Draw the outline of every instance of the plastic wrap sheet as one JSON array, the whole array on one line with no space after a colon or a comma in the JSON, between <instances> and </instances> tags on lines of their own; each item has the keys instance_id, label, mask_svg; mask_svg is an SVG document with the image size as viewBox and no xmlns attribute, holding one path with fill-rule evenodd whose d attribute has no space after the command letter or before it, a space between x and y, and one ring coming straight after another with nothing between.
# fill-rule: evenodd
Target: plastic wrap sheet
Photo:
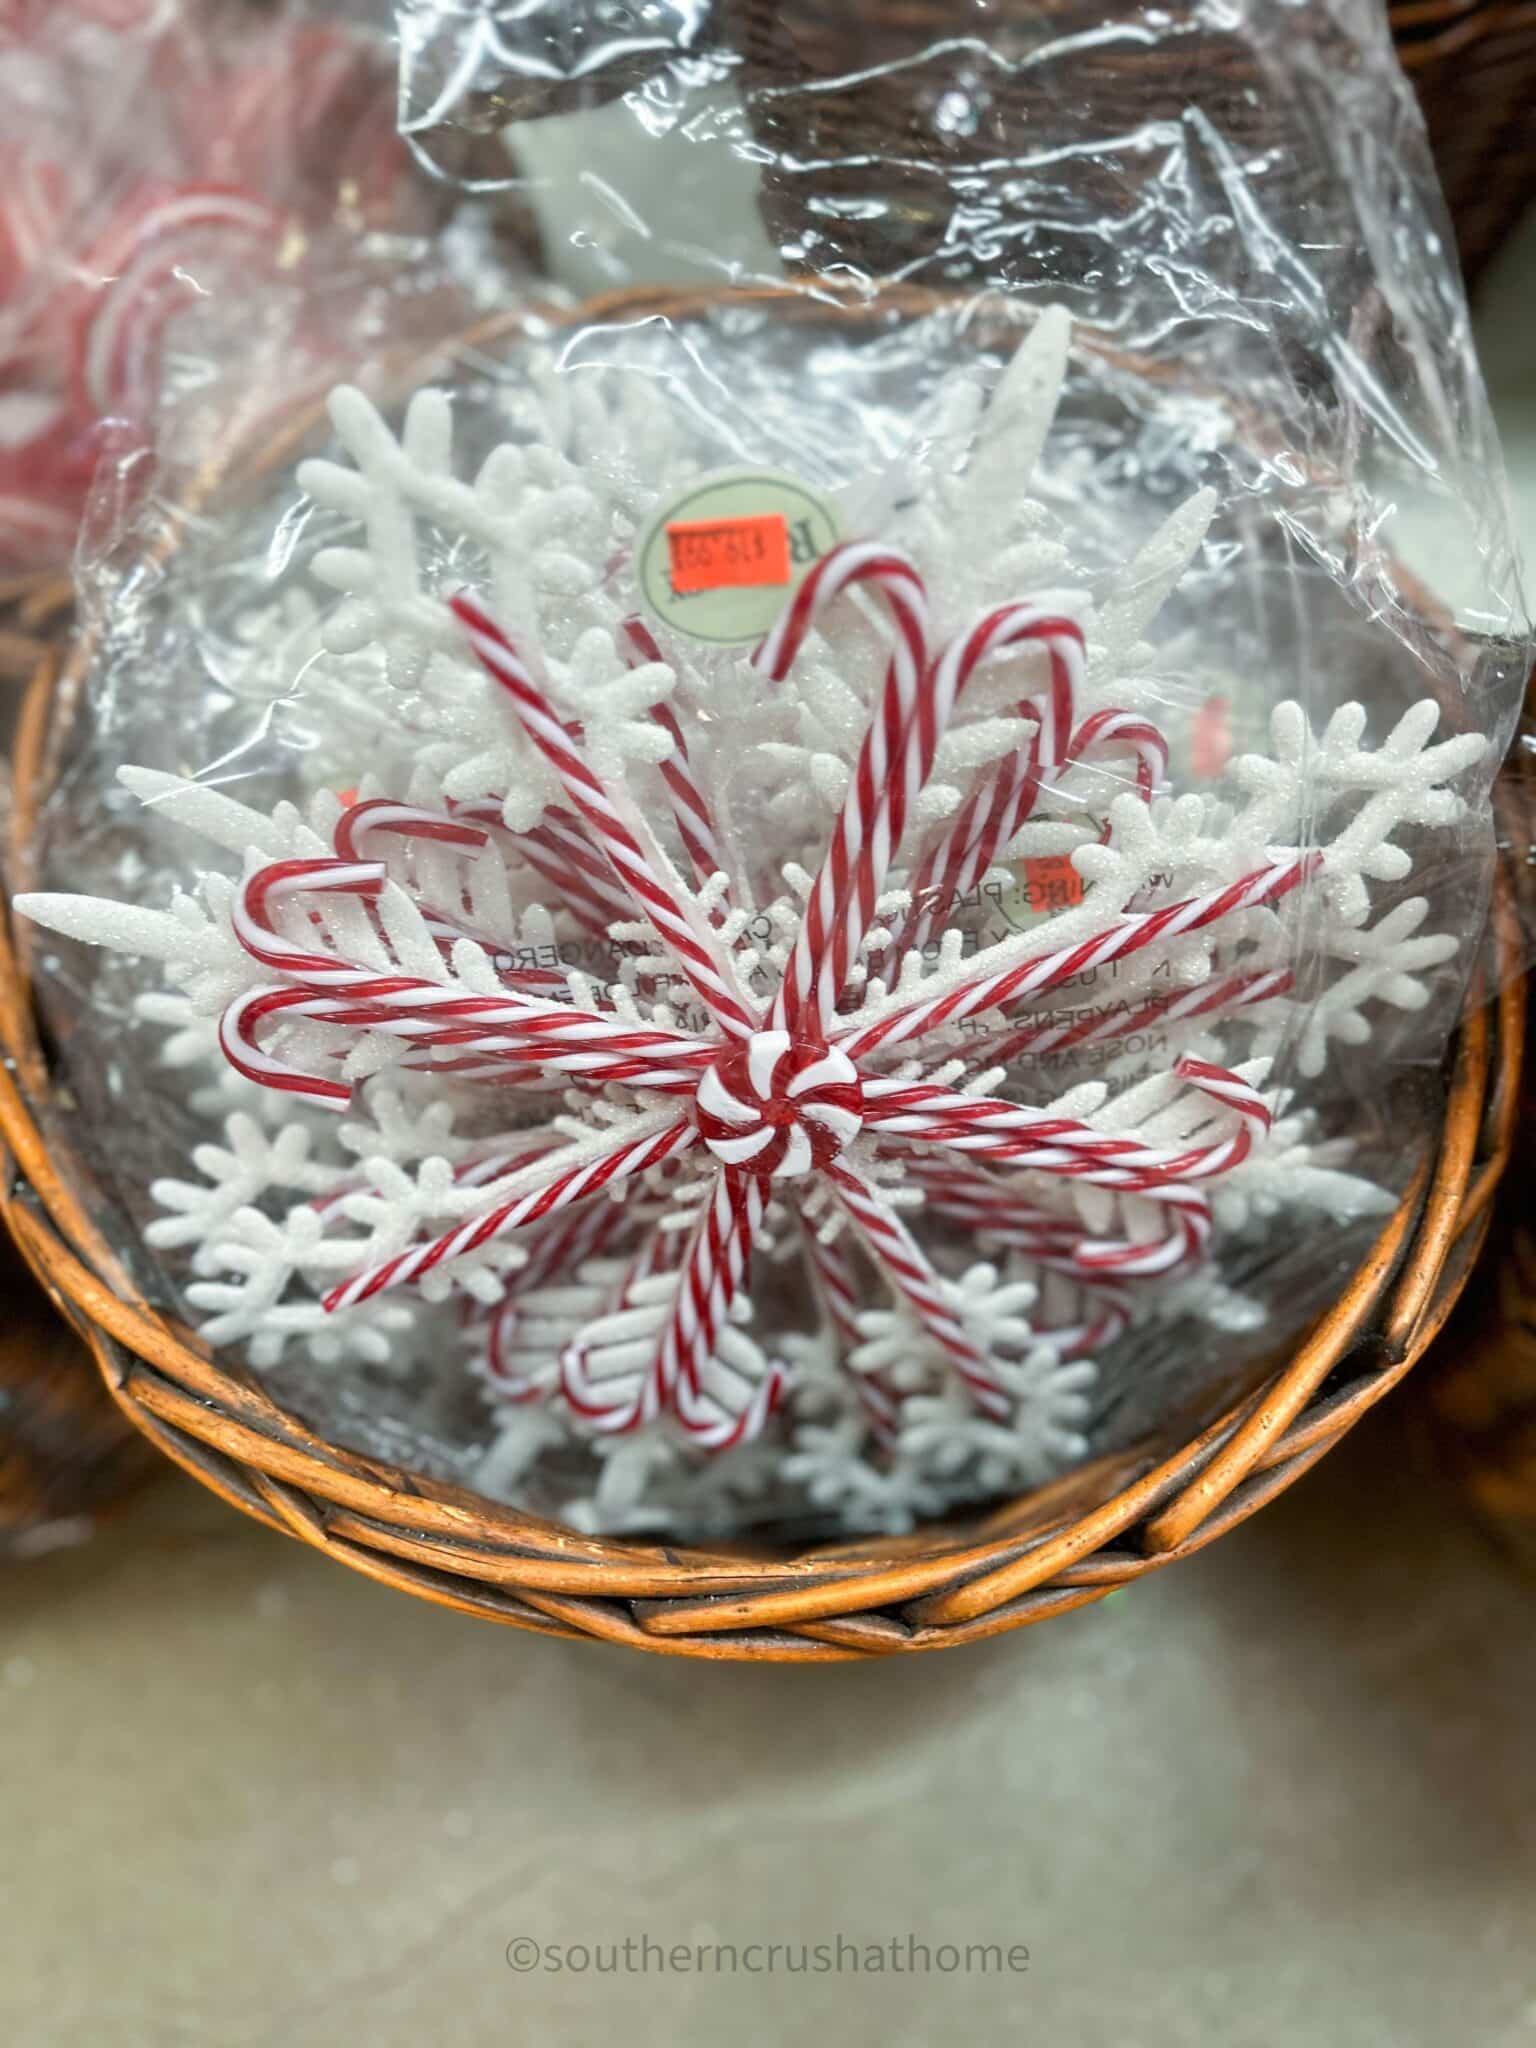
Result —
<instances>
[{"instance_id":1,"label":"plastic wrap sheet","mask_svg":"<svg viewBox=\"0 0 1536 2048\"><path fill-rule=\"evenodd\" d=\"M881 690L891 647L878 587L825 616L804 665L775 697L746 634L704 639L646 582L647 540L724 471L791 480L834 536L904 551L926 578L935 659L989 609L1039 598L1082 623L1082 706L1155 728L1166 756L1104 746L940 905L914 944L911 903L879 912L913 948L912 987L982 953L1083 931L1083 896L1144 917L1265 861L1321 862L1323 879L1153 963L1091 965L1013 1017L1040 1028L986 1084L996 1100L1113 1124L1126 1091L1174 1162L1233 1135L1218 1107L1182 1125L1159 1090L1181 1056L1215 1062L1264 1094L1271 1141L1210 1187L1215 1235L1084 1350L1071 1280L943 1208L922 1175L888 1170L903 1215L960 1321L1002 1349L1007 1412L966 1412L967 1380L863 1238L848 1255L855 1297L840 1325L814 1267L791 1255L806 1190L769 1188L738 1377L792 1366L775 1414L711 1459L672 1416L594 1434L562 1400L560 1363L599 1311L543 1302L519 1320L518 1399L482 1357L508 1262L347 1339L319 1326L317 1264L290 1282L303 1311L248 1347L279 1396L342 1439L607 1527L717 1528L759 1518L886 1526L1040 1477L1087 1450L1173 1426L1272 1353L1331 1296L1437 1134L1439 1061L1475 967L1494 866L1490 787L1513 727L1528 650L1497 452L1419 121L1369 0L1192 7L410 4L396 9L400 144L455 221L426 258L371 243L368 291L339 294L326 352L368 372L383 418L344 399L329 430L294 406L236 447L223 425L255 332L286 338L312 316L316 283L212 276L178 337L153 481L107 475L86 564L91 660L59 720L30 881L151 906L254 862L236 842L210 854L171 783L116 783L131 763L271 814L292 802L328 828L356 796L506 805L510 933L589 975L560 999L597 1000L635 940L584 924L515 849L560 792L496 719L445 599L475 588L687 888L688 847L662 745L634 738L654 702L672 705L746 929L750 998L769 1004L784 862L816 871ZM302 1174L249 1181L258 1220L229 1257L204 1193L166 1230L167 1183L239 1178L217 1136L232 1086L188 1010L169 1067L159 964L48 938L37 960L71 1106L65 1139L143 1288L203 1322L262 1265L256 1241L334 1199ZM909 883L981 781L1047 741L1040 648L982 663L887 884ZM1094 1241L1156 1238L1154 1195L1042 1169L1026 1192ZM399 1085L454 1099L472 1159L550 1128L550 1099L418 1074ZM341 1193L369 1257L384 1256L368 1176L423 1160L374 1118ZM465 305L459 342L430 356L398 345L397 305L441 307L445 275ZM1271 999L1194 1017L1171 1000L1261 966L1284 982ZM487 217L515 222L525 278L464 263ZM851 1033L890 961L867 951L821 1036ZM326 1114L252 1089L240 1112L268 1134L289 1114L323 1147ZM407 842L390 873L419 898L458 888ZM646 1343L671 1312L656 1280L635 1311ZM709 1023L672 972L668 1020ZM1441 797L1414 758L1449 740ZM1285 785L1272 844L1252 806ZM1157 819L1155 855L1135 869L1140 818ZM632 970L628 989L649 1021L657 990Z\"/></svg>"}]
</instances>

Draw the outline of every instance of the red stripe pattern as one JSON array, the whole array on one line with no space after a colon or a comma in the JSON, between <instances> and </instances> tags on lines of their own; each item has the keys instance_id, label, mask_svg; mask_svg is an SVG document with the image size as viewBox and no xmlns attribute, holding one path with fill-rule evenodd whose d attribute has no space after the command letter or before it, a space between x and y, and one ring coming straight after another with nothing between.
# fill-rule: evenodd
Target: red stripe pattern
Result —
<instances>
[{"instance_id":1,"label":"red stripe pattern","mask_svg":"<svg viewBox=\"0 0 1536 2048\"><path fill-rule=\"evenodd\" d=\"M970 1324L962 1295L934 1264L882 1187L877 1159L899 1162L930 1215L994 1251L1017 1251L1057 1279L1056 1319L1038 1326L1064 1357L1085 1357L1126 1328L1136 1280L1176 1269L1208 1251L1213 1224L1205 1185L1250 1158L1271 1125L1261 1093L1231 1070L1188 1058L1175 1071L1206 1105L1197 1144L1163 1146L951 1084L955 1072L1250 1009L1291 992L1288 972L1234 968L1102 1014L1018 1015L1086 970L1134 957L1292 895L1319 872L1319 854L1286 855L1222 888L1150 911L1122 911L1070 946L981 951L927 994L898 992L841 1015L854 971L959 697L985 663L1043 651L1044 687L1020 700L1027 741L983 776L907 876L913 905L895 944L895 966L982 877L1052 785L1080 762L1129 754L1143 802L1162 786L1168 749L1155 725L1115 709L1081 715L1083 632L1063 609L1022 604L993 608L942 649L931 648L927 595L913 565L891 549L860 543L831 551L805 578L755 662L780 681L830 607L861 592L878 600L890 630L887 669L782 982L770 1000L745 986L719 932L723 900L692 895L640 821L614 798L508 638L472 598L452 600L472 648L561 790L531 832L509 833L493 798L437 812L378 798L351 805L337 824L334 858L271 863L246 881L232 916L241 945L277 979L238 998L221 1023L227 1057L254 1081L341 1108L351 1095L339 1077L299 1072L267 1048L268 1032L296 1022L399 1039L404 1064L525 1089L622 1088L671 1102L582 1144L509 1142L463 1170L457 1186L486 1190L480 1210L334 1287L325 1306L339 1312L428 1276L517 1233L527 1251L487 1324L486 1378L500 1400L558 1397L593 1431L628 1432L670 1415L698 1450L723 1451L760 1433L787 1396L787 1372L733 1329L772 1196L791 1180L820 1180L843 1223L835 1241L800 1213L800 1246L815 1300L845 1358L863 1341L855 1260L882 1275L984 1416L1006 1424L1017 1398ZM471 994L449 972L471 898L418 906L446 963L443 981L387 971L390 889L425 871L412 850L479 860L493 841L541 876L577 923L606 939L614 922L647 922L709 1020L698 1031L636 1022L632 1007L577 1004L559 968L521 969L489 946L504 992ZM626 1257L622 1276L595 1321L542 1370L514 1358L521 1302L602 1250ZM674 710L653 708L672 745L659 770L677 837L697 884L725 871L724 851ZM1108 1189L1129 1203L1125 1235L1101 1238L1029 1197L1025 1174ZM877 1374L853 1376L877 1442L899 1432L903 1396ZM922 1068L912 1057L935 1032L978 1019L964 1061ZM635 660L662 659L646 627L628 622ZM681 1198L697 1205L692 1228L662 1227ZM349 957L346 934L366 936L365 958Z\"/></svg>"}]
</instances>

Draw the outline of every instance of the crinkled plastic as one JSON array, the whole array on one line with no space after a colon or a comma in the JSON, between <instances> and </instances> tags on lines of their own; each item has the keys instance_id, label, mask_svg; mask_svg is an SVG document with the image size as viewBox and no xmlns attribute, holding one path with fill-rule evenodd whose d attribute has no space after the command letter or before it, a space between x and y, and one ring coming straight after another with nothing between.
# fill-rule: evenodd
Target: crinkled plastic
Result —
<instances>
[{"instance_id":1,"label":"crinkled plastic","mask_svg":"<svg viewBox=\"0 0 1536 2048\"><path fill-rule=\"evenodd\" d=\"M111 955L104 913L38 906L40 987L77 1109L67 1139L136 1275L335 1437L598 1527L695 1530L765 1521L887 1528L1038 1481L1090 1451L1184 1426L1328 1301L1437 1134L1439 1060L1478 963L1495 864L1490 796L1529 656L1495 440L1418 118L1371 0L1191 6L456 5L398 6L399 135L445 222L436 238L367 249L376 291L339 296L326 347L372 395L271 411L236 443L219 422L258 337L290 333L314 286L218 280L179 325L154 490L103 487L90 548L90 671L59 719L29 882L159 909L212 872L166 995L164 924L118 925ZM267 896L279 862L385 863L393 908ZM628 1192L504 1222L557 1171L525 1156L557 1140ZM508 1004L541 999L578 1013L614 1080L580 1079ZM288 999L224 1023L239 1082L210 1034L254 961ZM466 587L484 609L476 640L447 606ZM391 304L432 309L393 347ZM311 1104L355 1087L348 1123Z\"/></svg>"},{"instance_id":2,"label":"crinkled plastic","mask_svg":"<svg viewBox=\"0 0 1536 2048\"><path fill-rule=\"evenodd\" d=\"M352 351L367 328L367 294L422 266L421 237L450 220L455 195L421 174L396 126L396 68L385 14L291 1L275 8L190 0L16 0L0 12L0 572L58 569L68 561L93 473L132 460L216 382L225 411L289 403L307 375L324 376L331 341ZM195 410L179 421L191 438L206 438L207 421Z\"/></svg>"}]
</instances>

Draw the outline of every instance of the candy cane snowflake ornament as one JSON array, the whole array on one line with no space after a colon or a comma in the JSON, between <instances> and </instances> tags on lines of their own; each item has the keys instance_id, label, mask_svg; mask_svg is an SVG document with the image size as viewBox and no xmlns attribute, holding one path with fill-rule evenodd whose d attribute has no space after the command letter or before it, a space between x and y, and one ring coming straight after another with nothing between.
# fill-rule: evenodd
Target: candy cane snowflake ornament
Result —
<instances>
[{"instance_id":1,"label":"candy cane snowflake ornament","mask_svg":"<svg viewBox=\"0 0 1536 2048\"><path fill-rule=\"evenodd\" d=\"M549 446L493 452L472 485L451 476L445 406L417 400L400 440L352 393L334 411L358 467L306 471L331 511L365 521L367 547L326 551L324 578L348 594L313 665L321 772L354 781L359 717L381 771L356 799L262 817L208 787L138 776L138 792L243 863L166 912L34 900L48 922L166 959L182 1057L217 1040L243 1098L351 1157L298 1189L241 1165L205 1197L188 1177L169 1201L221 1341L379 1344L385 1316L414 1344L448 1312L497 1417L504 1483L553 1446L598 1445L605 1480L574 1519L689 1527L737 1511L781 1444L817 1499L882 1519L1044 1472L1079 1450L1096 1355L1169 1301L1220 1297L1222 1236L1295 1202L1358 1215L1368 1200L1269 1083L1264 1054L1300 1041L1315 1066L1382 1001L1409 1008L1452 946L1409 903L1373 920L1371 883L1406 876L1398 831L1448 823L1477 739L1430 745L1432 722L1415 712L1373 753L1349 716L1315 734L1297 712L1277 716L1273 754L1237 764L1234 798L1166 793L1177 764L1146 704L1118 696L1106 653L1145 618L1069 594L935 588L943 551L876 540L837 547L810 571L755 656L702 669L637 618L620 536L641 508ZM1082 900L1003 937L976 909L1037 849L1070 858ZM424 579L413 521L462 538L489 592L446 601ZM762 799L743 814L721 784L726 726ZM1188 553L1209 515L1198 507L1167 523L1163 555ZM595 448L626 414L573 408ZM1295 972L1302 929L1318 963L1303 1010ZM420 1121L386 1137L383 1105L397 1096ZM1106 1081L1052 1082L1088 1053ZM1117 1000L1085 1003L1082 981L1097 974ZM785 735L815 731L815 770ZM425 1105L453 1109L433 1136Z\"/></svg>"},{"instance_id":2,"label":"candy cane snowflake ornament","mask_svg":"<svg viewBox=\"0 0 1536 2048\"><path fill-rule=\"evenodd\" d=\"M1180 1076L1240 1117L1234 1135L1176 1153L1103 1137L1087 1126L936 1083L863 1073L856 1061L969 1014L1049 989L1086 965L1137 953L1169 933L1201 929L1301 885L1315 864L1306 858L1276 864L1209 896L1120 922L1079 946L1045 953L1001 974L973 973L945 998L865 1028L837 1022L837 1005L901 841L910 799L921 789L965 683L987 656L1037 638L1053 658L1030 760L1059 766L1080 750L1071 669L1055 651L1072 633L1062 616L1024 606L991 615L935 659L929 655L920 579L888 551L849 548L823 559L759 659L782 676L817 609L867 580L894 598L897 644L847 799L768 1019L641 831L602 787L511 643L467 596L454 600L477 651L560 782L573 811L674 960L718 1035L712 1056L695 1033L638 1033L575 1015L596 1070L654 1092L693 1092L691 1117L659 1117L566 1165L560 1154L525 1171L528 1188L451 1231L357 1274L326 1297L332 1310L347 1310L701 1146L718 1161L649 1370L606 1403L595 1394L583 1344L573 1346L565 1386L587 1418L606 1430L635 1428L669 1410L703 1441L732 1444L761 1428L785 1382L780 1369L733 1376L719 1349L775 1181L820 1175L876 1268L906 1301L982 1410L1006 1418L1007 1390L955 1311L949 1288L872 1179L843 1157L867 1131L892 1141L987 1155L1000 1165L1131 1192L1165 1208L1169 1225L1155 1242L1079 1240L1066 1254L1082 1276L1150 1277L1202 1256L1210 1239L1210 1208L1195 1184L1239 1165L1269 1125L1269 1110L1252 1089L1209 1062L1185 1062ZM554 1067L567 1019L526 999L511 1004L517 1036L483 1031L486 1007L272 946L248 905L277 889L313 887L368 898L380 877L340 861L318 870L260 874L246 890L241 939L263 963L351 992L347 1007L303 991L271 991L236 1006L238 1038L281 1004L331 1023L373 1024L484 1055L525 1050L529 1066ZM451 842L452 833L415 817L421 835ZM1089 742L1121 727L1102 718L1088 729ZM266 1072L273 1085L303 1086L303 1078ZM376 812L380 828L413 821ZM601 1065L610 1048L629 1064Z\"/></svg>"}]
</instances>

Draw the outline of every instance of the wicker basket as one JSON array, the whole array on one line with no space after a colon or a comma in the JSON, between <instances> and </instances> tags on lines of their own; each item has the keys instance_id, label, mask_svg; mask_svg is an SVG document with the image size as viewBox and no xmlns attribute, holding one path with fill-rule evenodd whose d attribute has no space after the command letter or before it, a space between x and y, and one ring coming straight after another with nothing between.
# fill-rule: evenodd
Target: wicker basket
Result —
<instances>
[{"instance_id":1,"label":"wicker basket","mask_svg":"<svg viewBox=\"0 0 1536 2048\"><path fill-rule=\"evenodd\" d=\"M1331 170L1275 127L1282 112L1240 23L1223 21L1221 10L1189 10L1158 38L1102 39L1103 0L996 0L985 12L986 31L1006 57L1013 46L1054 53L1022 70L977 74L958 9L947 0L853 0L834 8L814 0L716 0L722 34L739 63L757 136L772 157L764 203L770 231L798 247L808 222L797 187L814 170L820 215L809 260L824 269L845 261L879 274L892 268L892 255L944 265L956 189L1020 150L1022 136L1053 137L1080 108L1093 107L1095 132L1115 136L1198 103L1241 157L1271 151L1263 192L1297 206ZM1523 0L1403 0L1389 10L1400 60L1416 85L1468 279L1475 277L1536 194L1536 7ZM1083 151L1078 165L1088 239L1056 220L1030 253L1031 267L1064 281L1103 258L1094 215L1116 216L1129 202L1123 169ZM1323 40L1321 60L1353 65L1356 46L1323 9L1312 9L1307 30ZM970 95L973 117L964 124L943 119L945 102ZM843 218L824 204L841 191L852 202Z\"/></svg>"},{"instance_id":2,"label":"wicker basket","mask_svg":"<svg viewBox=\"0 0 1536 2048\"><path fill-rule=\"evenodd\" d=\"M1400 0L1388 8L1400 60L1417 90L1468 280L1477 276L1536 197L1536 124L1530 117L1536 98L1536 9L1526 0Z\"/></svg>"},{"instance_id":3,"label":"wicker basket","mask_svg":"<svg viewBox=\"0 0 1536 2048\"><path fill-rule=\"evenodd\" d=\"M1482 985L1506 990L1494 1004L1473 1003L1449 1057L1443 1127L1422 1137L1422 1154L1406 1194L1333 1307L1255 1392L1191 1432L1103 1457L1015 1503L900 1538L845 1542L789 1556L758 1542L710 1549L594 1538L329 1444L142 1297L80 1203L74 1161L52 1156L30 1105L47 1105L52 1084L21 958L0 925L0 1036L12 1071L0 1070L0 1143L9 1148L4 1214L24 1254L87 1341L121 1412L170 1457L238 1507L375 1578L461 1610L546 1633L611 1640L670 1654L811 1661L947 1647L1092 1602L1224 1533L1297 1478L1410 1368L1450 1312L1487 1228L1492 1197L1510 1149L1523 1038L1512 877L1502 875ZM39 789L59 664L41 666L21 720L16 754L18 865ZM71 685L84 669L80 649L64 676ZM502 325L467 337L478 350Z\"/></svg>"},{"instance_id":4,"label":"wicker basket","mask_svg":"<svg viewBox=\"0 0 1536 2048\"><path fill-rule=\"evenodd\" d=\"M1488 1226L1492 1197L1509 1153L1523 1041L1523 990L1511 980L1496 1003L1471 1010L1451 1054L1444 1120L1403 1198L1333 1308L1259 1390L1186 1441L1102 1458L1010 1507L907 1537L840 1544L790 1556L745 1547L710 1550L593 1539L327 1444L131 1290L53 1161L10 1073L0 1073L0 1134L9 1150L4 1216L25 1256L89 1345L112 1396L128 1419L170 1457L238 1508L371 1577L468 1613L554 1635L597 1638L670 1654L810 1662L950 1647L1085 1605L1211 1542L1293 1483L1408 1371L1437 1332L1460 1292ZM42 1095L49 1085L35 1019L8 935L0 934L0 1035L12 1060ZM36 682L17 760L21 783L33 783L55 671L48 665ZM1500 885L1500 947L1513 955L1508 887Z\"/></svg>"},{"instance_id":5,"label":"wicker basket","mask_svg":"<svg viewBox=\"0 0 1536 2048\"><path fill-rule=\"evenodd\" d=\"M30 681L47 650L51 639L73 604L73 586L68 574L29 574L0 578L0 689ZM0 699L0 730L8 722Z\"/></svg>"}]
</instances>

